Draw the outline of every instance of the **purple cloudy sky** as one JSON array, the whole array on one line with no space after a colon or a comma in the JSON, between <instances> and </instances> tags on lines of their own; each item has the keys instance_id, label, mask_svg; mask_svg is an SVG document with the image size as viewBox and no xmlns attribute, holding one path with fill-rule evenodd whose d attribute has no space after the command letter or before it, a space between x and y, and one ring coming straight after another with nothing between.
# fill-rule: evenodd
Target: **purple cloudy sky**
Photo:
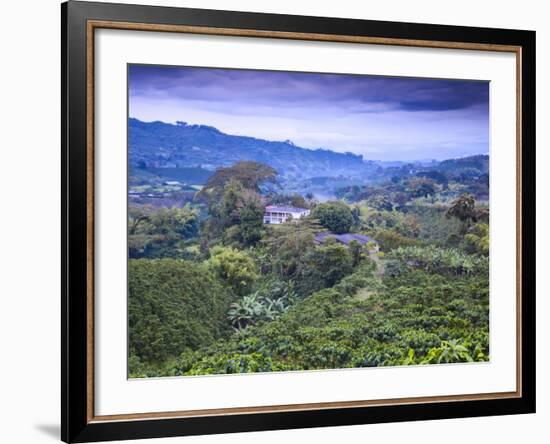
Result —
<instances>
[{"instance_id":1,"label":"purple cloudy sky","mask_svg":"<svg viewBox=\"0 0 550 444\"><path fill-rule=\"evenodd\" d=\"M272 140L291 140L297 145L308 148L327 148L342 152L349 151L363 155L367 159L395 160L440 159L489 153L489 82L370 76L263 71L131 65L129 69L129 115L144 121L185 122L215 126L225 133L250 136Z\"/></svg>"}]
</instances>

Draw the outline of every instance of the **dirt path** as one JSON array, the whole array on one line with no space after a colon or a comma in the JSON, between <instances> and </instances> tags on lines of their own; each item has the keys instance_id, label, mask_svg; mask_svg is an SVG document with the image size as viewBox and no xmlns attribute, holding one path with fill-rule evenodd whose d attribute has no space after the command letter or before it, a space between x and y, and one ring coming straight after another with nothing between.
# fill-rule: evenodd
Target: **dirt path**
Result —
<instances>
[{"instance_id":1,"label":"dirt path","mask_svg":"<svg viewBox=\"0 0 550 444\"><path fill-rule=\"evenodd\" d=\"M384 260L380 260L378 253L370 253L369 256L376 264L377 267L374 273L375 276L381 278L384 274L385 271L384 266Z\"/></svg>"},{"instance_id":2,"label":"dirt path","mask_svg":"<svg viewBox=\"0 0 550 444\"><path fill-rule=\"evenodd\" d=\"M384 261L380 259L377 253L372 253L368 255L376 264L376 269L373 274L380 282L385 272L384 267ZM370 288L363 288L358 290L354 297L360 300L366 300L377 291Z\"/></svg>"}]
</instances>

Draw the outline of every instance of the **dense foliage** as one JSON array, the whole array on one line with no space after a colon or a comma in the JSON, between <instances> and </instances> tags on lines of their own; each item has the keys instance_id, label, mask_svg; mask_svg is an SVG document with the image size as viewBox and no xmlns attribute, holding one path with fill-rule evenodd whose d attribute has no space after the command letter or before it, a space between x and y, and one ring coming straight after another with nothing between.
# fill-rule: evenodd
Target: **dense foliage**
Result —
<instances>
[{"instance_id":1,"label":"dense foliage","mask_svg":"<svg viewBox=\"0 0 550 444\"><path fill-rule=\"evenodd\" d=\"M244 294L251 289L252 284L258 277L255 263L247 253L228 247L215 246L211 251L211 256L207 264L235 294Z\"/></svg>"},{"instance_id":2,"label":"dense foliage","mask_svg":"<svg viewBox=\"0 0 550 444\"><path fill-rule=\"evenodd\" d=\"M349 232L354 220L351 210L346 204L337 201L319 204L315 208L313 214L314 217L318 219L321 225L334 233L339 234Z\"/></svg>"},{"instance_id":3,"label":"dense foliage","mask_svg":"<svg viewBox=\"0 0 550 444\"><path fill-rule=\"evenodd\" d=\"M228 330L226 315L230 302L230 294L209 270L206 266L188 261L169 259L160 259L148 260L129 260L128 269L128 301L129 349L131 368L141 362L159 364L172 357L177 356L187 349L195 349L211 342Z\"/></svg>"},{"instance_id":4,"label":"dense foliage","mask_svg":"<svg viewBox=\"0 0 550 444\"><path fill-rule=\"evenodd\" d=\"M249 326L240 333L193 353L183 353L174 365L158 374L176 375L357 367L422 364L430 363L483 361L489 359L487 274L454 276L431 274L417 270L411 270L396 277L388 277L381 282L372 275L373 263L366 263L354 273L333 287L317 292L295 305L273 320Z\"/></svg>"},{"instance_id":5,"label":"dense foliage","mask_svg":"<svg viewBox=\"0 0 550 444\"><path fill-rule=\"evenodd\" d=\"M432 364L484 361L489 360L489 234L485 156L463 161L453 160L419 170L411 165L389 168L379 174L390 179L340 188L338 199L319 203L312 194L278 190L279 178L275 169L257 162L241 162L215 170L187 204L166 206L130 205L128 230L129 250L129 371L131 377L200 375L204 374ZM310 216L276 225L264 225L263 216L265 205L290 205L312 210ZM323 235L327 234L362 235L346 243ZM307 187L337 183L332 177L309 181ZM181 131L207 131L186 125Z\"/></svg>"},{"instance_id":6,"label":"dense foliage","mask_svg":"<svg viewBox=\"0 0 550 444\"><path fill-rule=\"evenodd\" d=\"M186 240L195 237L198 233L199 222L198 217L198 212L187 205L182 208L173 207L156 209L150 206L132 206L129 210L129 221L128 236L129 254L130 258L149 257L185 257Z\"/></svg>"}]
</instances>

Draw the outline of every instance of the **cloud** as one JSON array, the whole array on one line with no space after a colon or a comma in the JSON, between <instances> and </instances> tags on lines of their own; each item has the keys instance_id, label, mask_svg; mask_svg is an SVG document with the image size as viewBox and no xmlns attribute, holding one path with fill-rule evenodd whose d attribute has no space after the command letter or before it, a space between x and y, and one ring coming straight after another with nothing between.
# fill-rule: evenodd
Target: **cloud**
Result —
<instances>
[{"instance_id":1,"label":"cloud","mask_svg":"<svg viewBox=\"0 0 550 444\"><path fill-rule=\"evenodd\" d=\"M393 77L340 74L328 74L209 68L131 65L129 69L129 95L131 116L147 120L160 120L171 122L178 120L215 126L225 132L279 140L291 139L310 148L324 147L342 151L351 150L365 154L373 150L380 151L387 156L411 155L433 153L436 158L450 157L460 151L474 154L488 151L489 82L479 81Z\"/></svg>"},{"instance_id":2,"label":"cloud","mask_svg":"<svg viewBox=\"0 0 550 444\"><path fill-rule=\"evenodd\" d=\"M204 100L220 102L239 102L257 104L285 105L290 107L298 105L321 103L334 103L365 105L370 106L363 112L383 112L393 109L402 109L408 111L440 111L462 109L477 104L488 103L488 82L410 78L396 78L375 76L307 73L184 67L163 67L140 65L131 65L130 70L130 93L135 96L149 95L155 97L177 97L187 100ZM373 104L382 106L371 108Z\"/></svg>"}]
</instances>

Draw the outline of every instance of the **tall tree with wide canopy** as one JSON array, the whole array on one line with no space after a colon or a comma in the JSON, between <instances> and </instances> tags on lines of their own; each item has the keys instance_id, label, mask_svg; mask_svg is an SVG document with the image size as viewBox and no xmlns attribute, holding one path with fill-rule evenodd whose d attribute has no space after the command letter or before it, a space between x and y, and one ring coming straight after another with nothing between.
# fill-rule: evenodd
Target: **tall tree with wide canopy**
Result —
<instances>
[{"instance_id":1,"label":"tall tree with wide canopy","mask_svg":"<svg viewBox=\"0 0 550 444\"><path fill-rule=\"evenodd\" d=\"M276 170L269 166L264 164L252 161L241 161L229 167L221 168L217 169L215 173L210 177L205 185L198 194L198 197L218 198L223 192L226 185L232 180L238 181L244 188L260 193L260 184L267 183L276 183L276 178L277 174Z\"/></svg>"},{"instance_id":2,"label":"tall tree with wide canopy","mask_svg":"<svg viewBox=\"0 0 550 444\"><path fill-rule=\"evenodd\" d=\"M338 234L345 233L349 231L354 222L354 217L349 207L344 203L337 201L331 201L318 205L313 212L313 216L317 219L321 225L334 233Z\"/></svg>"},{"instance_id":3,"label":"tall tree with wide canopy","mask_svg":"<svg viewBox=\"0 0 550 444\"><path fill-rule=\"evenodd\" d=\"M474 196L469 193L462 193L458 198L454 200L450 208L447 210L446 215L449 218L454 217L460 220L463 224L463 232L464 234L473 223L477 222L478 213L476 209L475 200Z\"/></svg>"}]
</instances>

